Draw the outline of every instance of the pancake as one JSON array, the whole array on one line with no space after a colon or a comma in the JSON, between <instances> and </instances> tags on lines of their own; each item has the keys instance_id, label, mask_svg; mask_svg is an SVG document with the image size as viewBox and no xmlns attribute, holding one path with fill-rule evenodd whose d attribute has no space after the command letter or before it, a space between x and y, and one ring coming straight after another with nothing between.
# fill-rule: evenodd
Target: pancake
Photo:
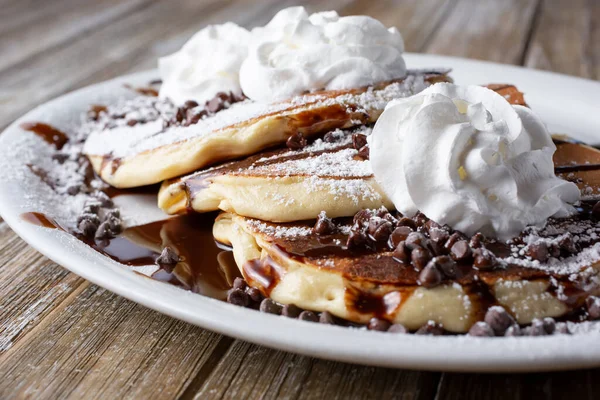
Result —
<instances>
[{"instance_id":1,"label":"pancake","mask_svg":"<svg viewBox=\"0 0 600 400\"><path fill-rule=\"evenodd\" d=\"M229 105L232 96L225 102L228 107L212 115L206 115L204 106L176 108L167 100L158 99L140 107L127 103L105 112L88 126L90 134L85 144L84 150L97 174L110 185L120 188L127 188L152 184L197 170L206 166L238 157L254 154L263 149L285 142L290 136L299 132L308 138L337 128L348 128L376 121L388 102L395 98L410 96L421 91L431 84L442 81L450 81L445 72L412 71L402 80L378 84L372 87L339 91L325 91L310 93L276 104L264 104L246 100Z\"/></svg>"},{"instance_id":2,"label":"pancake","mask_svg":"<svg viewBox=\"0 0 600 400\"><path fill-rule=\"evenodd\" d=\"M511 242L503 243L483 238L465 238L474 252L479 251L493 258L492 267L473 258L460 260L434 285L423 283L422 266L417 266L412 259L400 261L387 240L375 242L371 235L368 243L355 247L349 238L357 226L369 230L373 221L392 221L394 227L405 223L383 209L358 213L368 220L357 222L348 217L335 220L335 231L318 235L314 228L315 220L286 223L271 223L230 213L222 213L214 224L213 233L218 241L232 246L236 263L246 281L265 295L282 304L294 304L304 309L315 311L329 311L335 316L363 324L375 317L402 324L410 330L418 329L429 321L435 321L451 332L467 332L474 323L481 320L490 307L501 304L521 325L546 317L578 319L579 311L588 297L600 295L600 229L591 210L600 189L600 151L578 143L560 141L554 158L558 175L577 183L583 194L594 202L583 202L576 216L565 219L550 219L543 229L529 228ZM428 250L435 256L448 255L447 241L442 248L436 241L440 231L446 232L442 237L452 237L453 232L430 222L421 214L413 218L414 228L425 236Z\"/></svg>"},{"instance_id":3,"label":"pancake","mask_svg":"<svg viewBox=\"0 0 600 400\"><path fill-rule=\"evenodd\" d=\"M281 149L267 152L192 174L184 177L164 182L159 193L158 206L169 214L180 214L188 211L205 212L220 210L263 220L277 222L288 222L315 218L323 210L331 217L350 216L365 208L393 207L391 203L374 179L368 158L368 153L362 155L361 150L367 136L371 134L371 128L364 126L351 130L337 130L299 150ZM513 85L488 85L497 91L513 104L525 105L523 95ZM356 135L363 135L360 140L356 140Z\"/></svg>"}]
</instances>

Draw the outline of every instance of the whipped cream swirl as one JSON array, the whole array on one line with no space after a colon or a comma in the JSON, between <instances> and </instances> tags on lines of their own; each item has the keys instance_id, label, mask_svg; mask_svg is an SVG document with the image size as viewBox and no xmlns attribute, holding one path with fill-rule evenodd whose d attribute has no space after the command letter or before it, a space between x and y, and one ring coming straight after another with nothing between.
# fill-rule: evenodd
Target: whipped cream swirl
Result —
<instances>
[{"instance_id":1,"label":"whipped cream swirl","mask_svg":"<svg viewBox=\"0 0 600 400\"><path fill-rule=\"evenodd\" d=\"M211 25L198 32L177 52L168 56L160 58L158 63L160 75L163 82L159 95L164 98L169 98L177 104L181 104L188 100L194 100L201 103L211 99L219 92L240 92L239 72L241 64L247 56L250 33L245 29L233 23L227 23L220 25Z\"/></svg>"},{"instance_id":2,"label":"whipped cream swirl","mask_svg":"<svg viewBox=\"0 0 600 400\"><path fill-rule=\"evenodd\" d=\"M396 28L387 29L382 23L370 17L360 16L341 17L334 11L316 13L309 16L303 7L291 7L281 11L264 27L252 30L249 53L241 68L240 74L241 86L245 95L253 100L267 102L284 100L307 91L323 89L331 90L355 88L404 77L406 73L406 67L402 55L404 48L403 40Z\"/></svg>"},{"instance_id":3,"label":"whipped cream swirl","mask_svg":"<svg viewBox=\"0 0 600 400\"><path fill-rule=\"evenodd\" d=\"M375 177L400 212L411 217L419 210L436 222L444 224L470 235L478 231L505 240L515 236L528 225L543 225L550 216L565 217L574 211L568 203L579 201L580 193L576 185L556 177L552 157L556 148L542 121L529 108L510 105L500 94L483 87L439 83L414 96L390 102L377 123L370 139L370 158Z\"/></svg>"}]
</instances>

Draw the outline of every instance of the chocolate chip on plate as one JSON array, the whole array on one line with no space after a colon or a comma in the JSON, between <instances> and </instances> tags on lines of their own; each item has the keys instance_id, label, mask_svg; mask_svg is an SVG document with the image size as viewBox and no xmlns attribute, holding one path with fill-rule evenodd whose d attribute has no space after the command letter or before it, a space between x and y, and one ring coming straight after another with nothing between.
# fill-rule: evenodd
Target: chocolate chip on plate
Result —
<instances>
[{"instance_id":1,"label":"chocolate chip on plate","mask_svg":"<svg viewBox=\"0 0 600 400\"><path fill-rule=\"evenodd\" d=\"M428 321L427 323L418 329L415 333L415 334L420 335L430 335L437 336L442 335L444 334L444 330L442 326L438 324L433 321Z\"/></svg>"},{"instance_id":2,"label":"chocolate chip on plate","mask_svg":"<svg viewBox=\"0 0 600 400\"><path fill-rule=\"evenodd\" d=\"M591 296L586 299L586 305L587 309L588 317L591 320L596 320L600 319L600 297L592 296Z\"/></svg>"},{"instance_id":3,"label":"chocolate chip on plate","mask_svg":"<svg viewBox=\"0 0 600 400\"><path fill-rule=\"evenodd\" d=\"M387 331L391 325L388 321L378 318L374 317L372 318L371 318L367 326L368 329L370 330L383 331Z\"/></svg>"},{"instance_id":4,"label":"chocolate chip on plate","mask_svg":"<svg viewBox=\"0 0 600 400\"><path fill-rule=\"evenodd\" d=\"M319 317L319 322L325 324L330 324L334 325L336 322L335 323L335 318L330 312L326 311L325 311L321 313Z\"/></svg>"},{"instance_id":5,"label":"chocolate chip on plate","mask_svg":"<svg viewBox=\"0 0 600 400\"><path fill-rule=\"evenodd\" d=\"M259 310L262 312L266 313L279 315L282 311L282 306L277 303L271 299L269 298L264 298L260 304Z\"/></svg>"},{"instance_id":6,"label":"chocolate chip on plate","mask_svg":"<svg viewBox=\"0 0 600 400\"><path fill-rule=\"evenodd\" d=\"M300 132L296 132L288 138L286 142L286 146L290 149L294 150L298 150L303 148L307 145L307 141L305 137Z\"/></svg>"},{"instance_id":7,"label":"chocolate chip on plate","mask_svg":"<svg viewBox=\"0 0 600 400\"><path fill-rule=\"evenodd\" d=\"M471 336L486 337L490 337L495 336L495 334L493 330L486 322L480 321L472 325L468 332L468 335Z\"/></svg>"},{"instance_id":8,"label":"chocolate chip on plate","mask_svg":"<svg viewBox=\"0 0 600 400\"><path fill-rule=\"evenodd\" d=\"M157 258L155 262L160 268L170 273L171 273L176 265L180 260L179 256L170 246L166 246L161 253ZM238 289L239 287L236 288L234 284L234 289Z\"/></svg>"},{"instance_id":9,"label":"chocolate chip on plate","mask_svg":"<svg viewBox=\"0 0 600 400\"><path fill-rule=\"evenodd\" d=\"M392 333L408 333L408 331L404 325L396 323L397 324L393 324L388 328L387 332Z\"/></svg>"},{"instance_id":10,"label":"chocolate chip on plate","mask_svg":"<svg viewBox=\"0 0 600 400\"><path fill-rule=\"evenodd\" d=\"M233 285L231 285L234 289L238 289L245 290L248 286L248 285L245 280L241 278L239 276L233 280Z\"/></svg>"},{"instance_id":11,"label":"chocolate chip on plate","mask_svg":"<svg viewBox=\"0 0 600 400\"><path fill-rule=\"evenodd\" d=\"M548 335L548 333L545 328L544 325L543 321L538 319L534 319L529 327L526 328L526 334L529 336L544 336Z\"/></svg>"},{"instance_id":12,"label":"chocolate chip on plate","mask_svg":"<svg viewBox=\"0 0 600 400\"><path fill-rule=\"evenodd\" d=\"M454 233L450 235L444 246L447 250L450 250L454 244L460 240L462 240L465 238L460 233L456 232L455 232Z\"/></svg>"},{"instance_id":13,"label":"chocolate chip on plate","mask_svg":"<svg viewBox=\"0 0 600 400\"><path fill-rule=\"evenodd\" d=\"M80 219L78 225L78 229L84 237L93 238L100 224L99 218L93 214L86 214L90 216L85 218Z\"/></svg>"},{"instance_id":14,"label":"chocolate chip on plate","mask_svg":"<svg viewBox=\"0 0 600 400\"><path fill-rule=\"evenodd\" d=\"M484 320L493 330L497 336L503 336L509 327L517 323L515 320L503 307L499 306L491 306L487 311L485 315Z\"/></svg>"},{"instance_id":15,"label":"chocolate chip on plate","mask_svg":"<svg viewBox=\"0 0 600 400\"><path fill-rule=\"evenodd\" d=\"M303 310L293 304L287 304L289 305L284 305L282 309L282 315L291 318L297 318Z\"/></svg>"},{"instance_id":16,"label":"chocolate chip on plate","mask_svg":"<svg viewBox=\"0 0 600 400\"><path fill-rule=\"evenodd\" d=\"M189 109L193 108L198 107L199 104L196 101L192 100L188 100L184 103L184 107L187 109Z\"/></svg>"},{"instance_id":17,"label":"chocolate chip on plate","mask_svg":"<svg viewBox=\"0 0 600 400\"><path fill-rule=\"evenodd\" d=\"M306 311L303 311L299 314L298 319L305 321L314 322L318 322L319 320L318 316L313 312L308 310L304 310Z\"/></svg>"},{"instance_id":18,"label":"chocolate chip on plate","mask_svg":"<svg viewBox=\"0 0 600 400\"><path fill-rule=\"evenodd\" d=\"M246 307L249 305L250 299L248 295L243 290L239 289L231 289L228 293L227 298L227 302L231 303L231 304L239 306Z\"/></svg>"},{"instance_id":19,"label":"chocolate chip on plate","mask_svg":"<svg viewBox=\"0 0 600 400\"><path fill-rule=\"evenodd\" d=\"M556 329L556 323L554 319L550 317L545 317L542 321L542 325L545 331L548 335L551 335L555 333Z\"/></svg>"},{"instance_id":20,"label":"chocolate chip on plate","mask_svg":"<svg viewBox=\"0 0 600 400\"><path fill-rule=\"evenodd\" d=\"M256 288L252 287L248 287L245 291L253 302L255 303L259 303L262 301L263 297L262 293Z\"/></svg>"},{"instance_id":21,"label":"chocolate chip on plate","mask_svg":"<svg viewBox=\"0 0 600 400\"><path fill-rule=\"evenodd\" d=\"M512 325L508 327L504 334L504 336L508 336L506 337L513 336L521 336L524 334L523 333L519 325L515 323L515 324Z\"/></svg>"}]
</instances>

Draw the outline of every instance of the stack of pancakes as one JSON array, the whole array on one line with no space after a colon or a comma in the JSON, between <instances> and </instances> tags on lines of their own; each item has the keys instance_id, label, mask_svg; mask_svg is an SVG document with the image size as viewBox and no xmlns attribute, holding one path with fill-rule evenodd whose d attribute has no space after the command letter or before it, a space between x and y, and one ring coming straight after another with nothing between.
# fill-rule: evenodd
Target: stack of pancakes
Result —
<instances>
[{"instance_id":1,"label":"stack of pancakes","mask_svg":"<svg viewBox=\"0 0 600 400\"><path fill-rule=\"evenodd\" d=\"M523 261L500 265L495 259L529 252L524 234L511 245L478 236L468 237L436 224L420 214L410 220L398 214L371 174L367 139L375 122L390 100L415 94L432 84L450 80L446 71L411 71L405 79L356 90L311 93L279 103L265 105L222 93L216 103L200 106L192 102L178 108L152 100L139 109L113 118L109 124L100 117L84 148L98 175L115 187L128 188L162 182L158 198L159 207L171 215L222 210L212 230L216 241L232 246L236 262L247 283L280 304L293 304L307 310L329 313L352 322L366 323L374 317L415 330L432 320L452 332L467 332L493 305L501 305L522 325L539 318L565 316L581 306L588 295L597 294L597 289L570 281L573 272L553 268L532 268L524 262L543 263L544 254L524 254ZM556 159L584 161L597 156L594 149L571 143L558 151ZM525 105L523 94L511 85L488 85L514 104ZM582 248L566 245L553 250L572 253ZM425 268L432 259L440 264L435 274ZM596 277L594 265L586 274L587 283ZM561 221L550 221L550 226L560 230ZM418 257L422 249L427 254L423 260ZM582 188L588 185L581 179L577 180Z\"/></svg>"}]
</instances>

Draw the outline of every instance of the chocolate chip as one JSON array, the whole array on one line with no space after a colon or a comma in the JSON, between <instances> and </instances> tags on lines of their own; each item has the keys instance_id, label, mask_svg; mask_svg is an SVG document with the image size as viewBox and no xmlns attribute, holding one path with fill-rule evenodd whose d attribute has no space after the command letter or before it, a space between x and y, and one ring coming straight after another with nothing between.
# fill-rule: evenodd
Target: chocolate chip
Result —
<instances>
[{"instance_id":1,"label":"chocolate chip","mask_svg":"<svg viewBox=\"0 0 600 400\"><path fill-rule=\"evenodd\" d=\"M413 231L417 229L417 225L414 220L410 219L412 218L403 217L401 218L400 218L398 222L398 226L406 226L410 227Z\"/></svg>"},{"instance_id":2,"label":"chocolate chip","mask_svg":"<svg viewBox=\"0 0 600 400\"><path fill-rule=\"evenodd\" d=\"M429 251L421 247L417 247L411 250L411 261L415 268L419 270L423 269L427 265L431 258Z\"/></svg>"},{"instance_id":3,"label":"chocolate chip","mask_svg":"<svg viewBox=\"0 0 600 400\"><path fill-rule=\"evenodd\" d=\"M469 329L468 334L470 336L486 337L490 337L495 336L495 334L491 327L485 322L479 321L481 322L477 322Z\"/></svg>"},{"instance_id":4,"label":"chocolate chip","mask_svg":"<svg viewBox=\"0 0 600 400\"><path fill-rule=\"evenodd\" d=\"M423 225L423 226L428 232L434 229L441 229L441 225L440 225L436 222L432 220L427 220Z\"/></svg>"},{"instance_id":5,"label":"chocolate chip","mask_svg":"<svg viewBox=\"0 0 600 400\"><path fill-rule=\"evenodd\" d=\"M529 327L526 328L526 334L529 336L544 336L548 335L548 334L544 326L544 322L538 319L534 319Z\"/></svg>"},{"instance_id":6,"label":"chocolate chip","mask_svg":"<svg viewBox=\"0 0 600 400\"><path fill-rule=\"evenodd\" d=\"M369 224L368 231L372 238L377 242L386 242L389 238L392 232L393 227L392 223L386 220L378 219L379 220L372 219Z\"/></svg>"},{"instance_id":7,"label":"chocolate chip","mask_svg":"<svg viewBox=\"0 0 600 400\"><path fill-rule=\"evenodd\" d=\"M187 109L189 109L193 108L198 107L199 104L196 101L192 100L188 100L184 103L184 107Z\"/></svg>"},{"instance_id":8,"label":"chocolate chip","mask_svg":"<svg viewBox=\"0 0 600 400\"><path fill-rule=\"evenodd\" d=\"M307 143L306 138L300 132L296 132L296 133L292 135L288 138L286 142L286 146L290 149L295 150L297 150L301 149L305 147Z\"/></svg>"},{"instance_id":9,"label":"chocolate chip","mask_svg":"<svg viewBox=\"0 0 600 400\"><path fill-rule=\"evenodd\" d=\"M473 251L474 257L474 265L477 269L482 270L491 270L497 265L497 261L495 257L491 252L484 248L480 248Z\"/></svg>"},{"instance_id":10,"label":"chocolate chip","mask_svg":"<svg viewBox=\"0 0 600 400\"><path fill-rule=\"evenodd\" d=\"M443 244L448 240L449 236L448 232L440 228L433 228L429 230L429 236L432 241L436 243L440 243Z\"/></svg>"},{"instance_id":11,"label":"chocolate chip","mask_svg":"<svg viewBox=\"0 0 600 400\"><path fill-rule=\"evenodd\" d=\"M559 334L564 334L568 335L571 334L567 323L563 322L560 322L556 324L556 333Z\"/></svg>"},{"instance_id":12,"label":"chocolate chip","mask_svg":"<svg viewBox=\"0 0 600 400\"><path fill-rule=\"evenodd\" d=\"M240 102L246 100L246 96L240 91L231 91L230 94L230 99L232 103L235 103Z\"/></svg>"},{"instance_id":13,"label":"chocolate chip","mask_svg":"<svg viewBox=\"0 0 600 400\"><path fill-rule=\"evenodd\" d=\"M126 124L131 127L136 125L138 124L138 120L134 119L131 119L127 120Z\"/></svg>"},{"instance_id":14,"label":"chocolate chip","mask_svg":"<svg viewBox=\"0 0 600 400\"><path fill-rule=\"evenodd\" d=\"M303 311L299 314L298 319L305 321L313 322L317 322L320 320L319 319L315 313L311 311L305 310L307 311Z\"/></svg>"},{"instance_id":15,"label":"chocolate chip","mask_svg":"<svg viewBox=\"0 0 600 400\"><path fill-rule=\"evenodd\" d=\"M120 218L120 210L118 209L109 209L105 214L103 219L104 221L111 220L119 220Z\"/></svg>"},{"instance_id":16,"label":"chocolate chip","mask_svg":"<svg viewBox=\"0 0 600 400\"><path fill-rule=\"evenodd\" d=\"M572 235L570 233L566 235L561 239L560 240L558 244L560 248L560 250L564 252L568 255L575 253L577 250L575 243L574 243Z\"/></svg>"},{"instance_id":17,"label":"chocolate chip","mask_svg":"<svg viewBox=\"0 0 600 400\"><path fill-rule=\"evenodd\" d=\"M592 296L591 296L587 298L585 302L587 309L589 319L593 320L597 320L600 319L600 297Z\"/></svg>"},{"instance_id":18,"label":"chocolate chip","mask_svg":"<svg viewBox=\"0 0 600 400\"><path fill-rule=\"evenodd\" d=\"M426 238L425 237L422 233L416 232L411 232L407 237L405 240L405 243L409 250L413 250L418 247L424 247Z\"/></svg>"},{"instance_id":19,"label":"chocolate chip","mask_svg":"<svg viewBox=\"0 0 600 400\"><path fill-rule=\"evenodd\" d=\"M350 235L348 237L346 245L349 249L355 249L363 247L367 245L368 238L367 237L365 233L357 231L351 231Z\"/></svg>"},{"instance_id":20,"label":"chocolate chip","mask_svg":"<svg viewBox=\"0 0 600 400\"><path fill-rule=\"evenodd\" d=\"M223 101L220 97L216 96L210 100L206 102L205 108L208 112L213 114L218 112L224 108L224 103Z\"/></svg>"},{"instance_id":21,"label":"chocolate chip","mask_svg":"<svg viewBox=\"0 0 600 400\"><path fill-rule=\"evenodd\" d=\"M94 200L92 201L87 201L84 206L83 212L88 214L92 214L96 215L99 213L100 209L100 203Z\"/></svg>"},{"instance_id":22,"label":"chocolate chip","mask_svg":"<svg viewBox=\"0 0 600 400\"><path fill-rule=\"evenodd\" d=\"M367 139L366 135L356 133L352 135L352 141L354 149L359 150L365 146L367 145Z\"/></svg>"},{"instance_id":23,"label":"chocolate chip","mask_svg":"<svg viewBox=\"0 0 600 400\"><path fill-rule=\"evenodd\" d=\"M408 263L409 259L410 253L406 246L404 241L401 241L396 247L393 252L392 254L393 258L400 262L405 264Z\"/></svg>"},{"instance_id":24,"label":"chocolate chip","mask_svg":"<svg viewBox=\"0 0 600 400\"><path fill-rule=\"evenodd\" d=\"M207 115L207 114L206 110L195 110L191 109L193 110L188 110L186 115L187 125L192 125L198 123L201 119Z\"/></svg>"},{"instance_id":25,"label":"chocolate chip","mask_svg":"<svg viewBox=\"0 0 600 400\"><path fill-rule=\"evenodd\" d=\"M470 247L466 240L459 240L453 244L450 250L450 255L455 261L460 262L469 260L472 256L472 252Z\"/></svg>"},{"instance_id":26,"label":"chocolate chip","mask_svg":"<svg viewBox=\"0 0 600 400\"><path fill-rule=\"evenodd\" d=\"M89 238L93 238L95 234L98 229L100 223L99 218L92 214L93 218L86 218L79 221L78 225L78 229L84 236Z\"/></svg>"},{"instance_id":27,"label":"chocolate chip","mask_svg":"<svg viewBox=\"0 0 600 400\"><path fill-rule=\"evenodd\" d=\"M246 292L250 298L253 302L258 303L262 301L263 297L262 293L257 288L249 287L246 290Z\"/></svg>"},{"instance_id":28,"label":"chocolate chip","mask_svg":"<svg viewBox=\"0 0 600 400\"><path fill-rule=\"evenodd\" d=\"M115 237L118 233L113 230L110 221L105 221L100 224L95 234L95 238L99 240L109 239Z\"/></svg>"},{"instance_id":29,"label":"chocolate chip","mask_svg":"<svg viewBox=\"0 0 600 400\"><path fill-rule=\"evenodd\" d=\"M319 317L319 322L325 324L330 324L334 325L336 322L335 323L335 318L330 312L326 311L325 311L321 313Z\"/></svg>"},{"instance_id":30,"label":"chocolate chip","mask_svg":"<svg viewBox=\"0 0 600 400\"><path fill-rule=\"evenodd\" d=\"M526 251L528 256L529 256L534 260L541 262L546 262L549 257L549 250L547 245L543 242L539 241L528 246Z\"/></svg>"},{"instance_id":31,"label":"chocolate chip","mask_svg":"<svg viewBox=\"0 0 600 400\"><path fill-rule=\"evenodd\" d=\"M404 325L400 324L393 324L388 328L387 332L392 333L408 333L408 331Z\"/></svg>"},{"instance_id":32,"label":"chocolate chip","mask_svg":"<svg viewBox=\"0 0 600 400\"><path fill-rule=\"evenodd\" d=\"M413 217L413 221L416 223L417 227L422 226L429 220L423 213L419 212Z\"/></svg>"},{"instance_id":33,"label":"chocolate chip","mask_svg":"<svg viewBox=\"0 0 600 400\"><path fill-rule=\"evenodd\" d=\"M542 320L542 325L545 331L548 335L553 335L556 330L556 323L554 319L549 317L547 317Z\"/></svg>"},{"instance_id":34,"label":"chocolate chip","mask_svg":"<svg viewBox=\"0 0 600 400\"><path fill-rule=\"evenodd\" d=\"M98 191L93 194L94 198L100 202L101 207L106 208L110 208L114 207L114 203L106 193L99 191Z\"/></svg>"},{"instance_id":35,"label":"chocolate chip","mask_svg":"<svg viewBox=\"0 0 600 400\"><path fill-rule=\"evenodd\" d=\"M504 336L522 336L523 332L521 330L520 326L517 324L513 324L507 328L504 334Z\"/></svg>"},{"instance_id":36,"label":"chocolate chip","mask_svg":"<svg viewBox=\"0 0 600 400\"><path fill-rule=\"evenodd\" d=\"M232 287L235 289L239 289L244 290L247 288L247 284L245 280L244 279L240 277L236 277L234 280ZM177 257L177 259L176 263L179 259L179 257L175 254Z\"/></svg>"},{"instance_id":37,"label":"chocolate chip","mask_svg":"<svg viewBox=\"0 0 600 400\"><path fill-rule=\"evenodd\" d=\"M52 159L57 161L60 164L62 164L69 159L69 154L60 152L54 152L51 157Z\"/></svg>"},{"instance_id":38,"label":"chocolate chip","mask_svg":"<svg viewBox=\"0 0 600 400\"><path fill-rule=\"evenodd\" d=\"M249 304L250 299L249 297L243 290L239 289L231 289L228 293L227 298L227 302L238 306L247 307Z\"/></svg>"},{"instance_id":39,"label":"chocolate chip","mask_svg":"<svg viewBox=\"0 0 600 400\"><path fill-rule=\"evenodd\" d=\"M182 107L178 107L175 116L175 120L180 123L185 120L186 116L186 110Z\"/></svg>"},{"instance_id":40,"label":"chocolate chip","mask_svg":"<svg viewBox=\"0 0 600 400\"><path fill-rule=\"evenodd\" d=\"M282 311L282 306L277 303L271 299L269 298L264 298L260 304L259 309L262 312L266 313L279 315Z\"/></svg>"},{"instance_id":41,"label":"chocolate chip","mask_svg":"<svg viewBox=\"0 0 600 400\"><path fill-rule=\"evenodd\" d=\"M438 324L433 321L430 321L418 329L415 333L415 334L420 335L430 335L437 336L442 335L444 334L444 330L442 326Z\"/></svg>"},{"instance_id":42,"label":"chocolate chip","mask_svg":"<svg viewBox=\"0 0 600 400\"><path fill-rule=\"evenodd\" d=\"M437 286L441 283L442 279L442 274L437 264L433 260L428 263L419 274L418 283L424 287L428 288L432 288Z\"/></svg>"},{"instance_id":43,"label":"chocolate chip","mask_svg":"<svg viewBox=\"0 0 600 400\"><path fill-rule=\"evenodd\" d=\"M483 234L479 232L476 232L471 238L469 243L472 248L479 248L483 246L483 242L485 238Z\"/></svg>"},{"instance_id":44,"label":"chocolate chip","mask_svg":"<svg viewBox=\"0 0 600 400\"><path fill-rule=\"evenodd\" d=\"M181 260L179 256L171 247L167 246L162 250L160 255L155 262L160 268L168 272L172 272L177 263Z\"/></svg>"},{"instance_id":45,"label":"chocolate chip","mask_svg":"<svg viewBox=\"0 0 600 400\"><path fill-rule=\"evenodd\" d=\"M438 267L445 277L452 279L456 278L457 273L457 269L456 262L448 256L437 256L430 261L434 262Z\"/></svg>"},{"instance_id":46,"label":"chocolate chip","mask_svg":"<svg viewBox=\"0 0 600 400\"><path fill-rule=\"evenodd\" d=\"M367 209L364 209L359 211L354 215L353 219L353 223L359 225L364 225L364 223L370 219L372 215L371 211Z\"/></svg>"},{"instance_id":47,"label":"chocolate chip","mask_svg":"<svg viewBox=\"0 0 600 400\"><path fill-rule=\"evenodd\" d=\"M297 318L303 310L293 304L287 304L289 305L284 305L282 309L282 315L291 318Z\"/></svg>"},{"instance_id":48,"label":"chocolate chip","mask_svg":"<svg viewBox=\"0 0 600 400\"><path fill-rule=\"evenodd\" d=\"M503 336L508 328L516 323L514 319L503 307L499 306L493 306L488 309L485 315L484 320L493 330L497 336Z\"/></svg>"},{"instance_id":49,"label":"chocolate chip","mask_svg":"<svg viewBox=\"0 0 600 400\"><path fill-rule=\"evenodd\" d=\"M599 219L600 219L600 201L597 201L592 208L591 213L594 218Z\"/></svg>"},{"instance_id":50,"label":"chocolate chip","mask_svg":"<svg viewBox=\"0 0 600 400\"><path fill-rule=\"evenodd\" d=\"M335 133L331 132L327 132L323 137L323 141L328 143L332 143L337 141L337 138Z\"/></svg>"},{"instance_id":51,"label":"chocolate chip","mask_svg":"<svg viewBox=\"0 0 600 400\"><path fill-rule=\"evenodd\" d=\"M457 232L451 234L444 246L447 250L451 250L452 246L457 242L464 239L463 235Z\"/></svg>"},{"instance_id":52,"label":"chocolate chip","mask_svg":"<svg viewBox=\"0 0 600 400\"><path fill-rule=\"evenodd\" d=\"M370 146L366 145L364 146L358 150L358 156L364 160L368 160L370 151L369 152L369 147Z\"/></svg>"},{"instance_id":53,"label":"chocolate chip","mask_svg":"<svg viewBox=\"0 0 600 400\"><path fill-rule=\"evenodd\" d=\"M413 232L412 228L411 228L407 226L400 226L395 229L394 230L390 236L389 242L389 246L393 249L397 247L400 242L405 241L408 236L411 232Z\"/></svg>"},{"instance_id":54,"label":"chocolate chip","mask_svg":"<svg viewBox=\"0 0 600 400\"><path fill-rule=\"evenodd\" d=\"M367 326L368 330L383 331L387 331L391 325L388 321L374 317L372 318L371 318Z\"/></svg>"},{"instance_id":55,"label":"chocolate chip","mask_svg":"<svg viewBox=\"0 0 600 400\"><path fill-rule=\"evenodd\" d=\"M331 234L336 231L336 226L332 220L326 216L325 212L321 212L318 217L316 222L314 226L314 232L319 235L324 235Z\"/></svg>"}]
</instances>

